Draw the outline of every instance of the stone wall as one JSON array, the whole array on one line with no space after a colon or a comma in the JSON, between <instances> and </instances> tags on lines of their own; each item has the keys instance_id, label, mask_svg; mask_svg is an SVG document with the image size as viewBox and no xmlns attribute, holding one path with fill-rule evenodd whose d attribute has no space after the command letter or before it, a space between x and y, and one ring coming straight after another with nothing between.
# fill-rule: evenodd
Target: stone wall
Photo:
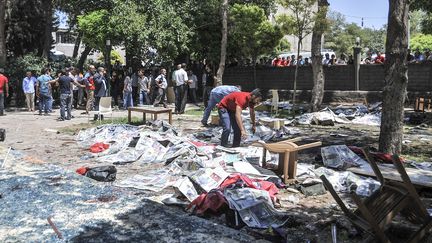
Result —
<instances>
[{"instance_id":1,"label":"stone wall","mask_svg":"<svg viewBox=\"0 0 432 243\"><path fill-rule=\"evenodd\" d=\"M294 77L295 67L286 67L282 68L274 67L256 67L256 79L257 87L266 90L271 89L288 90L292 90ZM326 77L325 86L326 91L355 91L354 65L345 65L343 66L333 66L324 68ZM425 63L423 64L415 64L409 65L409 75L408 91L415 92L432 92L432 63ZM360 72L360 91L382 91L384 84L384 65L361 65ZM225 70L224 79L224 84L238 84L242 86L244 90L249 91L255 88L253 67L232 67ZM312 68L310 67L299 67L297 86L297 90L311 90L313 86L312 75Z\"/></svg>"}]
</instances>

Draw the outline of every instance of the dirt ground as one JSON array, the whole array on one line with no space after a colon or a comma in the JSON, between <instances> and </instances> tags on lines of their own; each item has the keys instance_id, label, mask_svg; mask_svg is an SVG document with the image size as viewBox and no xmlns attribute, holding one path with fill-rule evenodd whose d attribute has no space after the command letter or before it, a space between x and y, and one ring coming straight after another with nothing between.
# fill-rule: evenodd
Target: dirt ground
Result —
<instances>
[{"instance_id":1,"label":"dirt ground","mask_svg":"<svg viewBox=\"0 0 432 243\"><path fill-rule=\"evenodd\" d=\"M0 146L7 147L22 151L32 158L33 163L51 163L62 167L70 171L74 171L81 166L90 166L101 165L100 163L81 159L89 151L78 146L75 140L75 136L80 129L95 126L94 122L88 122L88 117L81 114L81 110L72 111L75 118L69 121L57 121L59 111L57 110L49 116L40 116L28 111L13 110L6 112L6 116L0 117L0 128L6 128L6 139ZM268 240L277 242L281 240L270 230L252 230L245 227L239 230L230 229L224 226L224 219L220 217L211 217L204 220L190 215L175 207L171 207L148 201L142 208L135 209L125 220L133 219L132 228L138 232L142 227L147 228L151 225L155 228L154 232L159 232L152 235L153 230L148 231L147 240L157 240L159 234L165 230L171 232L173 241L183 241L198 242L197 239L224 242ZM358 233L352 226L343 214L329 193L324 195L307 197L292 190L282 190L278 196L280 204L278 209L288 214L291 218L284 229L289 235L287 242L331 242L331 224L336 225L338 234L338 242L363 242L367 236ZM342 144L377 148L379 132L379 127L352 125L337 125L332 127L314 126L299 126L304 142L321 140L324 146ZM432 129L426 125L421 127L407 126L405 130L404 147L405 157L429 162L432 161ZM134 231L125 231L124 226L106 224L96 229L90 229L85 233L71 240L79 242L95 241L99 242L112 240L109 235L110 231L126 232L124 240L129 241L140 241L140 234L134 235ZM195 115L174 115L174 126L185 133L192 133L205 129L200 126L200 117ZM151 169L134 163L118 168L117 179L123 179L130 175ZM320 148L315 148L299 155L300 162L315 163L319 164ZM167 225L153 224L150 219L167 217ZM114 111L114 118L127 118L127 111ZM151 194L141 191L133 191L134 195L145 197ZM298 202L294 203L290 200L290 195L299 198ZM431 205L430 198L423 198L427 203L428 209ZM195 240L191 237L184 236L188 233L197 235ZM177 218L177 223L169 224L171 218ZM159 119L168 119L163 114ZM190 225L202 225L197 228ZM139 120L138 113L135 119ZM218 234L220 237L211 237ZM402 240L405 235L401 234Z\"/></svg>"}]
</instances>

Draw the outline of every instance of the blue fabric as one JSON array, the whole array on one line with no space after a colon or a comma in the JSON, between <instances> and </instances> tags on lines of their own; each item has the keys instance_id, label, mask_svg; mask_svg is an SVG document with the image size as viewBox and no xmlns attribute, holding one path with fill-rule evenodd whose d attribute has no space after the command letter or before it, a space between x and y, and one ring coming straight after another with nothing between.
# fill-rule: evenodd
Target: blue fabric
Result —
<instances>
[{"instance_id":1,"label":"blue fabric","mask_svg":"<svg viewBox=\"0 0 432 243\"><path fill-rule=\"evenodd\" d=\"M46 114L48 114L50 106L49 101L50 103L50 96L46 94L42 94L42 92L39 97L39 114L42 114L43 111Z\"/></svg>"},{"instance_id":2,"label":"blue fabric","mask_svg":"<svg viewBox=\"0 0 432 243\"><path fill-rule=\"evenodd\" d=\"M211 94L206 108L205 108L203 117L201 121L203 124L207 124L208 119L211 113L211 112L215 106L216 106L219 101L220 103L220 101L215 95Z\"/></svg>"},{"instance_id":3,"label":"blue fabric","mask_svg":"<svg viewBox=\"0 0 432 243\"><path fill-rule=\"evenodd\" d=\"M25 77L23 80L23 92L26 93L35 93L35 85L37 81L35 77L31 76L33 77L29 77L31 78Z\"/></svg>"},{"instance_id":4,"label":"blue fabric","mask_svg":"<svg viewBox=\"0 0 432 243\"><path fill-rule=\"evenodd\" d=\"M218 103L227 95L233 92L240 92L240 90L238 87L234 86L223 85L212 89L210 93L210 96L201 121L203 124L207 124L208 119L211 113L211 112L216 105Z\"/></svg>"},{"instance_id":5,"label":"blue fabric","mask_svg":"<svg viewBox=\"0 0 432 243\"><path fill-rule=\"evenodd\" d=\"M148 105L152 104L150 103L149 94L145 91L141 91L140 93L139 100L141 105L145 105L144 104Z\"/></svg>"},{"instance_id":6,"label":"blue fabric","mask_svg":"<svg viewBox=\"0 0 432 243\"><path fill-rule=\"evenodd\" d=\"M232 147L238 147L240 146L241 136L241 132L239 127L235 119L235 113L233 112L229 112L228 110L224 109L219 109L218 111L220 120L223 130L221 138L221 146L227 147L228 143L229 136L231 132L231 128L233 130L234 134L233 143Z\"/></svg>"},{"instance_id":7,"label":"blue fabric","mask_svg":"<svg viewBox=\"0 0 432 243\"><path fill-rule=\"evenodd\" d=\"M42 94L49 94L49 81L52 80L51 76L50 76L46 74L44 75L42 75L37 79L39 84L39 92Z\"/></svg>"},{"instance_id":8,"label":"blue fabric","mask_svg":"<svg viewBox=\"0 0 432 243\"><path fill-rule=\"evenodd\" d=\"M128 109L126 108L131 107L133 106L133 103L132 92L124 92L123 97L123 103L124 109Z\"/></svg>"},{"instance_id":9,"label":"blue fabric","mask_svg":"<svg viewBox=\"0 0 432 243\"><path fill-rule=\"evenodd\" d=\"M233 92L240 92L240 89L237 87L235 86L224 85L220 86L213 88L210 95L212 95L216 96L215 98L219 99L218 102L224 98L222 97L224 97L229 94Z\"/></svg>"}]
</instances>

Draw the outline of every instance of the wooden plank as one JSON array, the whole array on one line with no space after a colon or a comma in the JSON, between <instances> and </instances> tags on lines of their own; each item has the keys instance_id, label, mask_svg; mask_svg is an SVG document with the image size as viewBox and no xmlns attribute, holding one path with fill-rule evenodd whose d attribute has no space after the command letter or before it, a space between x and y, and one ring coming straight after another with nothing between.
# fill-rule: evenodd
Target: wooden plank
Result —
<instances>
[{"instance_id":1,"label":"wooden plank","mask_svg":"<svg viewBox=\"0 0 432 243\"><path fill-rule=\"evenodd\" d=\"M432 188L432 171L410 168L405 168L405 169L413 184L417 186ZM395 167L392 165L385 166L379 165L378 166L384 178L387 179L396 181L403 182L403 181ZM375 175L370 165L365 165L361 167L354 167L347 169L347 170L360 175L375 177Z\"/></svg>"}]
</instances>

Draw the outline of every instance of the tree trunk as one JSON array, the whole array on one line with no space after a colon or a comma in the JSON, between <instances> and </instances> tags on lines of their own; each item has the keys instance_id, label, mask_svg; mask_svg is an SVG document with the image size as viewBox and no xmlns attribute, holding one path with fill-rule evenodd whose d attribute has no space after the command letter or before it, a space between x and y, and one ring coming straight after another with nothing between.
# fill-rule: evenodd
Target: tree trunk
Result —
<instances>
[{"instance_id":1,"label":"tree trunk","mask_svg":"<svg viewBox=\"0 0 432 243\"><path fill-rule=\"evenodd\" d=\"M5 25L6 21L5 17L6 9L6 0L0 0L0 67L4 68L6 64L6 38Z\"/></svg>"},{"instance_id":2,"label":"tree trunk","mask_svg":"<svg viewBox=\"0 0 432 243\"><path fill-rule=\"evenodd\" d=\"M253 77L254 85L255 89L258 88L256 73L256 62L257 58L255 56L253 59L252 57L253 63Z\"/></svg>"},{"instance_id":3,"label":"tree trunk","mask_svg":"<svg viewBox=\"0 0 432 243\"><path fill-rule=\"evenodd\" d=\"M47 58L49 57L49 53L51 49L52 45L52 39L53 19L53 7L52 0L46 0L42 2L42 3L46 19L45 22L44 40L43 43L42 56Z\"/></svg>"},{"instance_id":4,"label":"tree trunk","mask_svg":"<svg viewBox=\"0 0 432 243\"><path fill-rule=\"evenodd\" d=\"M302 39L300 36L298 36L299 40L298 39L297 52L297 57L296 55L297 60L295 70L293 86L293 98L292 102L293 118L295 115L295 111L296 111L295 107L296 103L296 99L297 83L298 71L299 63L298 59L300 55L300 51L301 47Z\"/></svg>"},{"instance_id":5,"label":"tree trunk","mask_svg":"<svg viewBox=\"0 0 432 243\"><path fill-rule=\"evenodd\" d=\"M313 79L314 85L312 90L311 109L314 113L319 110L323 100L325 79L324 71L322 63L322 56L321 51L323 31L324 31L321 25L320 20L315 22L314 30L312 36L311 50L312 62ZM321 0L318 3L318 8L317 12L320 16L325 18L327 14L327 10L328 2Z\"/></svg>"},{"instance_id":6,"label":"tree trunk","mask_svg":"<svg viewBox=\"0 0 432 243\"><path fill-rule=\"evenodd\" d=\"M228 29L227 31L228 11L228 5L229 1L227 0L222 0L222 31L221 50L220 61L219 66L216 77L217 77L217 86L222 85L222 79L225 67L226 57L227 41Z\"/></svg>"},{"instance_id":7,"label":"tree trunk","mask_svg":"<svg viewBox=\"0 0 432 243\"><path fill-rule=\"evenodd\" d=\"M81 32L79 32L76 41L75 39L75 43L72 57L75 58L77 58L81 42L83 35L83 33Z\"/></svg>"},{"instance_id":8,"label":"tree trunk","mask_svg":"<svg viewBox=\"0 0 432 243\"><path fill-rule=\"evenodd\" d=\"M80 58L77 65L78 69L84 71L83 67L88 55L89 55L90 51L91 53L92 48L88 46L87 45L81 54Z\"/></svg>"},{"instance_id":9,"label":"tree trunk","mask_svg":"<svg viewBox=\"0 0 432 243\"><path fill-rule=\"evenodd\" d=\"M386 153L400 153L402 148L403 130L404 105L408 80L407 52L408 46L408 24L409 0L389 0L389 7L386 50L385 73L384 81L382 115L379 142L379 150Z\"/></svg>"}]
</instances>

